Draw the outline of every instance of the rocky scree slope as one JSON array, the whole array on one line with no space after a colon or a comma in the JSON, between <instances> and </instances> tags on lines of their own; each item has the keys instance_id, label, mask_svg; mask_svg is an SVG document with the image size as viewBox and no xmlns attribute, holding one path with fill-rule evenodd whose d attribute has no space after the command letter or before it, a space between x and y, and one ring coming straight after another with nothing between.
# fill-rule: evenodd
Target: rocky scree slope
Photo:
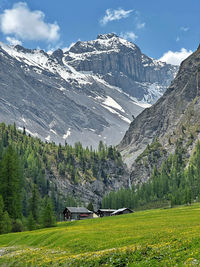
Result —
<instances>
[{"instance_id":1,"label":"rocky scree slope","mask_svg":"<svg viewBox=\"0 0 200 267\"><path fill-rule=\"evenodd\" d=\"M124 161L126 162L131 171L131 179L133 183L142 183L148 180L152 172L153 166L159 167L169 154L174 152L178 145L181 145L183 149L186 162L193 151L194 146L196 142L200 137L200 47L192 55L182 62L178 74L162 97L151 107L143 111L131 124L123 139L118 147L123 156Z\"/></svg>"},{"instance_id":2,"label":"rocky scree slope","mask_svg":"<svg viewBox=\"0 0 200 267\"><path fill-rule=\"evenodd\" d=\"M99 140L103 140L108 144L118 144L132 120L132 115L137 116L148 105L154 102L163 92L177 71L177 67L156 61L142 54L137 46L113 34L98 35L97 40L85 42L78 42L65 52L59 49L50 54L43 51L26 49L21 46L10 47L2 43L0 45L0 121L13 124L15 121L19 130L26 126L27 133L47 141L53 141L57 143L72 143L81 141L84 146L89 145L97 146Z\"/></svg>"}]
</instances>

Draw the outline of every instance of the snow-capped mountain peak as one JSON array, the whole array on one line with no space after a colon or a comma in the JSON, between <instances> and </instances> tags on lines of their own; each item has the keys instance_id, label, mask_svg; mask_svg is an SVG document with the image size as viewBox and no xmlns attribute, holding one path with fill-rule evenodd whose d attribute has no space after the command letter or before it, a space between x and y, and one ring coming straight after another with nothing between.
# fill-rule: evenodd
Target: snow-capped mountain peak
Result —
<instances>
[{"instance_id":1,"label":"snow-capped mountain peak","mask_svg":"<svg viewBox=\"0 0 200 267\"><path fill-rule=\"evenodd\" d=\"M54 141L58 143L81 141L85 145L92 145L96 146L99 140L103 140L108 144L117 144L123 136L133 118L139 114L145 107L154 102L162 95L177 71L177 67L159 62L144 55L136 45L114 34L99 35L97 39L85 42L78 42L65 52L59 49L50 54L38 49L26 49L18 45L14 47L0 43L0 65L1 69L0 76L1 93L0 98L0 120L9 123L15 123L21 129L25 126L28 133L41 138L49 142Z\"/></svg>"}]
</instances>

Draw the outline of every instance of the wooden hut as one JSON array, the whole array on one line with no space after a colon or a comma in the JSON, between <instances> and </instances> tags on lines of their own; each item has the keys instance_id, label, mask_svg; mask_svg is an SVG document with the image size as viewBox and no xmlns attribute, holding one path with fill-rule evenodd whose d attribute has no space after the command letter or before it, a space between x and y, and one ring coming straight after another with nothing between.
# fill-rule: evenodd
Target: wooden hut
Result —
<instances>
[{"instance_id":1,"label":"wooden hut","mask_svg":"<svg viewBox=\"0 0 200 267\"><path fill-rule=\"evenodd\" d=\"M90 211L84 207L66 207L64 211L63 212L65 222L67 220L81 220L86 219L93 218L93 212Z\"/></svg>"},{"instance_id":2,"label":"wooden hut","mask_svg":"<svg viewBox=\"0 0 200 267\"><path fill-rule=\"evenodd\" d=\"M97 214L101 217L111 216L111 214L115 211L117 210L114 209L99 209L97 212Z\"/></svg>"},{"instance_id":3,"label":"wooden hut","mask_svg":"<svg viewBox=\"0 0 200 267\"><path fill-rule=\"evenodd\" d=\"M121 208L119 209L114 211L111 215L111 216L116 215L120 215L124 214L133 213L134 211L128 208Z\"/></svg>"}]
</instances>

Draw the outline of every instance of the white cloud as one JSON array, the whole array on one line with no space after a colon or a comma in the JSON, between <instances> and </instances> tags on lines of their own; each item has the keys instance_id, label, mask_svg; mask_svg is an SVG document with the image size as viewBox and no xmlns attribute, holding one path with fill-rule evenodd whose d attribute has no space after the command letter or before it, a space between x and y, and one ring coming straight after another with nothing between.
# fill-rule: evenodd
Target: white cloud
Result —
<instances>
[{"instance_id":1,"label":"white cloud","mask_svg":"<svg viewBox=\"0 0 200 267\"><path fill-rule=\"evenodd\" d=\"M189 30L189 27L181 27L180 30L186 32Z\"/></svg>"},{"instance_id":2,"label":"white cloud","mask_svg":"<svg viewBox=\"0 0 200 267\"><path fill-rule=\"evenodd\" d=\"M192 50L188 50L184 48L181 48L181 50L176 52L171 51L169 50L168 52L164 53L162 57L158 60L171 64L176 65L180 65L180 63L190 55L192 54Z\"/></svg>"},{"instance_id":3,"label":"white cloud","mask_svg":"<svg viewBox=\"0 0 200 267\"><path fill-rule=\"evenodd\" d=\"M133 10L125 10L121 8L120 8L115 10L109 9L107 9L106 12L105 16L100 20L100 24L104 26L105 25L109 22L111 21L123 19L121 18L127 18Z\"/></svg>"},{"instance_id":4,"label":"white cloud","mask_svg":"<svg viewBox=\"0 0 200 267\"><path fill-rule=\"evenodd\" d=\"M176 42L179 42L180 41L180 37L178 36L177 35Z\"/></svg>"},{"instance_id":5,"label":"white cloud","mask_svg":"<svg viewBox=\"0 0 200 267\"><path fill-rule=\"evenodd\" d=\"M55 41L59 39L59 27L55 21L53 24L44 22L45 14L41 11L37 10L33 11L30 10L25 2L19 2L13 5L12 9L6 9L0 16L0 27L1 31L5 34L13 35L17 38L24 40L41 40L50 42Z\"/></svg>"},{"instance_id":6,"label":"white cloud","mask_svg":"<svg viewBox=\"0 0 200 267\"><path fill-rule=\"evenodd\" d=\"M136 29L141 29L145 28L146 23L144 22L142 23L137 23L136 27L138 28Z\"/></svg>"},{"instance_id":7,"label":"white cloud","mask_svg":"<svg viewBox=\"0 0 200 267\"><path fill-rule=\"evenodd\" d=\"M138 37L134 32L121 32L120 34L120 38L121 37L127 40L135 41Z\"/></svg>"},{"instance_id":8,"label":"white cloud","mask_svg":"<svg viewBox=\"0 0 200 267\"><path fill-rule=\"evenodd\" d=\"M22 42L14 38L8 36L7 38L6 36L6 39L10 45L14 45L14 46L18 45L22 45Z\"/></svg>"},{"instance_id":9,"label":"white cloud","mask_svg":"<svg viewBox=\"0 0 200 267\"><path fill-rule=\"evenodd\" d=\"M134 32L128 31L130 32L124 32L123 34L123 31L120 35L120 37L124 38L125 39L135 41L138 37Z\"/></svg>"}]
</instances>

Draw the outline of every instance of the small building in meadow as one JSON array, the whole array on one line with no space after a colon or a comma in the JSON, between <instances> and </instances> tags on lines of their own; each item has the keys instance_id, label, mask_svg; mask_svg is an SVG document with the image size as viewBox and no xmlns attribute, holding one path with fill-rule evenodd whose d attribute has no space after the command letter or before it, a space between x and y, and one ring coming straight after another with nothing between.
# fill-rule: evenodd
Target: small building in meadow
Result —
<instances>
[{"instance_id":1,"label":"small building in meadow","mask_svg":"<svg viewBox=\"0 0 200 267\"><path fill-rule=\"evenodd\" d=\"M134 211L128 208L121 208L119 209L114 211L111 215L112 216L116 215L120 215L124 214L133 213Z\"/></svg>"},{"instance_id":2,"label":"small building in meadow","mask_svg":"<svg viewBox=\"0 0 200 267\"><path fill-rule=\"evenodd\" d=\"M63 212L65 222L67 220L80 220L93 218L93 212L88 210L87 208L83 207L66 207Z\"/></svg>"},{"instance_id":3,"label":"small building in meadow","mask_svg":"<svg viewBox=\"0 0 200 267\"><path fill-rule=\"evenodd\" d=\"M112 213L116 211L115 209L98 209L97 213L100 217L104 217L111 216Z\"/></svg>"}]
</instances>

